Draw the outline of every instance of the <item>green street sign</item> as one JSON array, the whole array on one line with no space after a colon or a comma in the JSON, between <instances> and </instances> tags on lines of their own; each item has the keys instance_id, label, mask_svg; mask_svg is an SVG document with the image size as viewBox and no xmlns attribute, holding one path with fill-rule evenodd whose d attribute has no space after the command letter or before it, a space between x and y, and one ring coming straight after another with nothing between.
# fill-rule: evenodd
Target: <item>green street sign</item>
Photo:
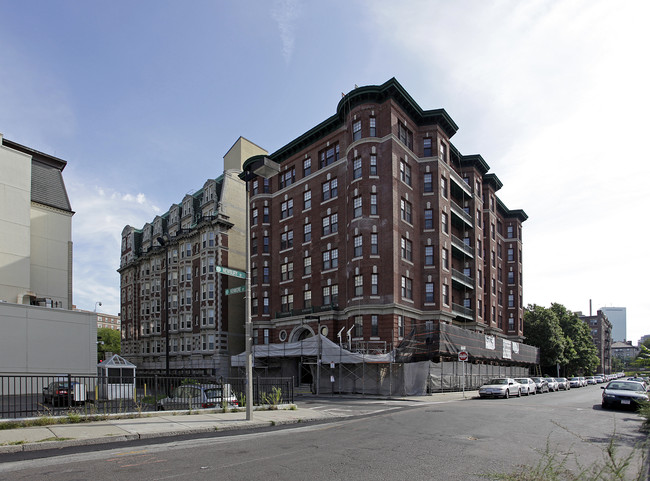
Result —
<instances>
[{"instance_id":1,"label":"green street sign","mask_svg":"<svg viewBox=\"0 0 650 481\"><path fill-rule=\"evenodd\" d=\"M216 266L216 272L222 274L239 278L244 279L246 278L246 273L241 271L236 270L221 266Z\"/></svg>"},{"instance_id":2,"label":"green street sign","mask_svg":"<svg viewBox=\"0 0 650 481\"><path fill-rule=\"evenodd\" d=\"M240 293L244 293L246 290L245 286L240 286L238 287L230 288L225 290L225 295L228 295Z\"/></svg>"}]
</instances>

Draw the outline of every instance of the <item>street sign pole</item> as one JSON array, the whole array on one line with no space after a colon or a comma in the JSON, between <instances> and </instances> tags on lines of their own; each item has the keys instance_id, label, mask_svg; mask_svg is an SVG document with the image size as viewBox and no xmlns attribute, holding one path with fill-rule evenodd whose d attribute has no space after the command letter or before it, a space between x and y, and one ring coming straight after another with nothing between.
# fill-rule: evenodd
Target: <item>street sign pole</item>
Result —
<instances>
[{"instance_id":1,"label":"street sign pole","mask_svg":"<svg viewBox=\"0 0 650 481\"><path fill-rule=\"evenodd\" d=\"M468 354L465 350L461 350L458 354L458 360L463 363L462 364L462 386L463 398L465 398L465 379L466 375L465 366L468 359Z\"/></svg>"}]
</instances>

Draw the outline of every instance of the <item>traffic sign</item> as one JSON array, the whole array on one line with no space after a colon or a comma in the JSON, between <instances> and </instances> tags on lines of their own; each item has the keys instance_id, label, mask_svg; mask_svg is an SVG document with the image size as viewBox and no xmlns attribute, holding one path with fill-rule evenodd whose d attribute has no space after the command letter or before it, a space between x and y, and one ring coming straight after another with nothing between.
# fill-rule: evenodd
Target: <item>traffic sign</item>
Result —
<instances>
[{"instance_id":1,"label":"traffic sign","mask_svg":"<svg viewBox=\"0 0 650 481\"><path fill-rule=\"evenodd\" d=\"M222 274L239 278L244 279L246 278L246 273L244 272L229 268L221 266L216 266L216 272Z\"/></svg>"},{"instance_id":2,"label":"traffic sign","mask_svg":"<svg viewBox=\"0 0 650 481\"><path fill-rule=\"evenodd\" d=\"M459 351L458 356L458 360L464 362L468 360L468 353L465 351Z\"/></svg>"},{"instance_id":3,"label":"traffic sign","mask_svg":"<svg viewBox=\"0 0 650 481\"><path fill-rule=\"evenodd\" d=\"M243 293L246 291L246 287L244 286L237 286L239 287L230 288L225 290L225 295L235 294L239 293Z\"/></svg>"}]
</instances>

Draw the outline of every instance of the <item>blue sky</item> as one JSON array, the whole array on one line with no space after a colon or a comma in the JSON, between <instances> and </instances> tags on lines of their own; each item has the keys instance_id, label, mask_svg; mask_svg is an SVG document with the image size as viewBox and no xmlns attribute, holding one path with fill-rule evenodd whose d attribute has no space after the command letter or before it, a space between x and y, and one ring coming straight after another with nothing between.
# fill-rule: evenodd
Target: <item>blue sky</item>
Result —
<instances>
[{"instance_id":1,"label":"blue sky","mask_svg":"<svg viewBox=\"0 0 650 481\"><path fill-rule=\"evenodd\" d=\"M119 313L119 250L121 229L128 224L139 228L223 171L223 156L240 135L272 152L335 113L338 100L357 85L380 84L395 76L423 109L444 108L461 128L451 141L465 154L481 154L504 185L498 195L510 209L523 208L530 217L524 225L524 302L545 305L558 301L574 311L613 305L627 307L629 340L649 333L650 300L646 290L650 263L646 248L650 166L647 150L650 72L648 61L650 3L642 0L619 2L599 0L535 1L338 1L318 2L291 0L227 1L114 0L110 2L37 0L0 0L0 131L7 138L69 161L63 174L74 211L74 303L89 310L100 300L105 312Z\"/></svg>"}]
</instances>

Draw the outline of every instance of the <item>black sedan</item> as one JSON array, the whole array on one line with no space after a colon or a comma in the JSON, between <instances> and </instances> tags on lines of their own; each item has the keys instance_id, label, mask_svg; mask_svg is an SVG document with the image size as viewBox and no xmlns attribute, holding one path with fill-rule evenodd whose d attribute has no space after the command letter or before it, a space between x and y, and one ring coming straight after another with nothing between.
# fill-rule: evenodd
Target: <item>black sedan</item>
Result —
<instances>
[{"instance_id":1,"label":"black sedan","mask_svg":"<svg viewBox=\"0 0 650 481\"><path fill-rule=\"evenodd\" d=\"M641 403L648 401L648 395L645 386L641 383L634 381L610 381L607 385L602 387L603 391L602 396L602 406L604 409L612 407L627 408L638 408Z\"/></svg>"}]
</instances>

